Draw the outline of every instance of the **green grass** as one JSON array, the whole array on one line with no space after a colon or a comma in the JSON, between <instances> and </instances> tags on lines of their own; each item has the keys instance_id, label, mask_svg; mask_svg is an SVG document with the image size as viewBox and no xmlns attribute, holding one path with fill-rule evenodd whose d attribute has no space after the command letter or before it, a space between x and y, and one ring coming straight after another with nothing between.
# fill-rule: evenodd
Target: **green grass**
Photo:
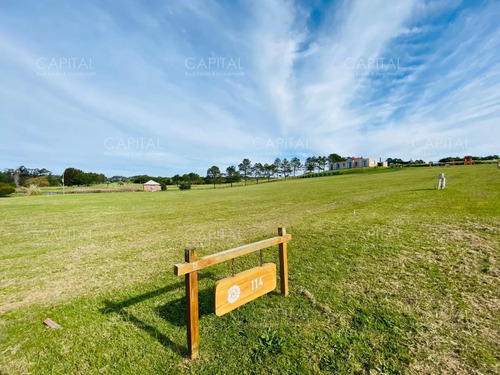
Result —
<instances>
[{"instance_id":1,"label":"green grass","mask_svg":"<svg viewBox=\"0 0 500 375\"><path fill-rule=\"evenodd\" d=\"M362 168L356 168L336 170L328 170L320 172L308 173L302 174L296 178L309 178L331 176L353 174L378 173L395 172L400 171L404 168L402 167L389 168L385 167L366 167Z\"/></svg>"},{"instance_id":2,"label":"green grass","mask_svg":"<svg viewBox=\"0 0 500 375\"><path fill-rule=\"evenodd\" d=\"M405 168L393 173L366 173L293 180L229 189L110 194L77 194L45 196L20 196L0 199L0 373L112 374L191 373L332 373L341 374L456 373L499 373L500 285L499 281L500 173L493 165L440 168ZM212 297L214 282L231 274L229 262L200 271L200 361L186 361L186 337L183 277L174 277L172 265L183 261L184 247L197 246L199 257L276 235L278 226L285 226L293 238L289 245L289 298L273 292L219 318L213 314ZM236 259L236 272L258 265L258 253ZM447 175L447 189L438 191L433 189L440 171ZM61 330L50 330L42 324L47 316L63 326ZM264 251L264 262L277 262L277 249Z\"/></svg>"}]
</instances>

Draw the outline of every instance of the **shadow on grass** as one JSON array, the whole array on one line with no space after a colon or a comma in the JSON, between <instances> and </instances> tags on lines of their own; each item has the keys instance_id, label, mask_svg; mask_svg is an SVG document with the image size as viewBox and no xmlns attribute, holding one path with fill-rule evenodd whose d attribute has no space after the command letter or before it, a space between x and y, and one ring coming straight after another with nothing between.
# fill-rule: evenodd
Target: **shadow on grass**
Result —
<instances>
[{"instance_id":1,"label":"shadow on grass","mask_svg":"<svg viewBox=\"0 0 500 375\"><path fill-rule=\"evenodd\" d=\"M186 326L186 302L184 297L172 301L159 307L157 311L159 316L173 325L180 327ZM199 318L213 313L213 289L206 289L198 292L199 314Z\"/></svg>"},{"instance_id":2,"label":"shadow on grass","mask_svg":"<svg viewBox=\"0 0 500 375\"><path fill-rule=\"evenodd\" d=\"M160 332L158 328L145 322L146 319L142 319L126 309L129 307L180 288L184 290L184 283L176 283L171 285L118 302L113 302L108 300L104 301L105 307L100 311L105 315L114 314L120 317L123 321L132 323L136 327L141 329L162 344L165 348L169 348L185 357L188 353L187 348L174 342L168 337ZM159 317L178 327L186 326L186 302L184 297L182 297L162 305L151 311L151 316ZM206 289L198 292L199 302L199 317L213 313L213 293L212 289ZM212 274L208 273L198 277L200 279L215 279Z\"/></svg>"},{"instance_id":3,"label":"shadow on grass","mask_svg":"<svg viewBox=\"0 0 500 375\"><path fill-rule=\"evenodd\" d=\"M435 188L424 188L420 189L412 189L409 191L423 191L438 190Z\"/></svg>"}]
</instances>

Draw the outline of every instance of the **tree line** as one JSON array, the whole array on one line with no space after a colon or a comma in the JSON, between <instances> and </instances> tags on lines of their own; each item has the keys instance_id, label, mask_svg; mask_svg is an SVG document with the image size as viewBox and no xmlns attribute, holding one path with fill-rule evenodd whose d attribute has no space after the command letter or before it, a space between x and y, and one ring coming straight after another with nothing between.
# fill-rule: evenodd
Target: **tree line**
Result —
<instances>
[{"instance_id":1,"label":"tree line","mask_svg":"<svg viewBox=\"0 0 500 375\"><path fill-rule=\"evenodd\" d=\"M500 158L499 155L487 155L489 156L482 157L476 156L472 156L472 160L477 161L481 161L496 160ZM441 163L450 163L448 162L463 160L463 157L457 157L449 157L443 158L438 161Z\"/></svg>"},{"instance_id":2,"label":"tree line","mask_svg":"<svg viewBox=\"0 0 500 375\"><path fill-rule=\"evenodd\" d=\"M40 187L51 186L61 186L64 182L64 186L88 186L106 183L143 183L152 179L160 183L164 189L168 185L186 185L228 183L232 184L244 180L246 185L248 178L255 178L257 182L261 179L269 180L273 177L282 177L287 178L291 175L295 176L301 169L310 172L324 170L329 161L333 162L345 159L336 154L328 156L307 157L303 165L299 158L295 157L290 160L277 158L271 163L256 163L252 164L250 160L246 158L237 166L232 165L226 168L224 172L217 166L213 166L207 170L206 177L193 172L181 175L177 174L171 177L140 175L130 177L118 176L106 177L103 173L86 172L77 168L69 167L60 175L54 174L46 168L36 168L32 169L22 166L15 169L5 169L0 172L0 182L17 187L35 185Z\"/></svg>"},{"instance_id":3,"label":"tree line","mask_svg":"<svg viewBox=\"0 0 500 375\"><path fill-rule=\"evenodd\" d=\"M309 157L302 163L300 159L296 157L290 159L284 158L283 160L276 158L273 163L267 163L263 164L259 162L253 164L249 159L245 158L237 167L233 165L227 167L224 175L219 167L214 165L207 170L207 179L211 181L215 188L216 184L221 182L225 178L225 183L233 183L243 180L245 185L250 178L255 179L258 185L260 179L265 179L269 182L271 178L278 178L283 177L285 180L291 176L295 177L298 172L303 171L307 173L312 173L316 170L320 171L324 171L329 163L332 163L346 160L338 154L333 153L328 156L313 156Z\"/></svg>"},{"instance_id":4,"label":"tree line","mask_svg":"<svg viewBox=\"0 0 500 375\"><path fill-rule=\"evenodd\" d=\"M0 183L10 184L16 187L33 185L44 186L56 186L60 185L61 176L52 174L52 172L45 168L36 168L32 169L21 166L15 169L5 169L0 172Z\"/></svg>"},{"instance_id":5,"label":"tree line","mask_svg":"<svg viewBox=\"0 0 500 375\"><path fill-rule=\"evenodd\" d=\"M179 187L203 184L213 184L215 189L217 184L225 183L231 185L243 181L245 185L249 179L255 179L257 184L263 179L269 181L273 178L278 178L282 177L286 179L291 176L295 176L303 170L307 173L317 171L324 171L329 163L346 160L338 154L331 154L328 156L313 156L309 157L302 163L300 159L296 157L291 158L290 160L277 158L271 163L253 163L247 158L243 159L238 165L231 165L224 169L215 165L207 169L206 177L193 172L181 175L177 174L171 177L166 177L146 175L139 175L130 177L120 176L114 176L108 179L111 182L119 182L144 183L150 180L154 180L161 184L163 191L170 185L175 185Z\"/></svg>"},{"instance_id":6,"label":"tree line","mask_svg":"<svg viewBox=\"0 0 500 375\"><path fill-rule=\"evenodd\" d=\"M291 176L295 177L299 172L312 173L325 171L330 163L345 161L345 157L333 153L327 156L311 156L306 158L303 163L298 157L280 159L276 158L273 163L253 163L247 158L237 165L229 165L225 170L215 165L207 169L205 177L193 172L181 175L177 174L171 177L140 175L128 177L124 176L117 176L107 177L101 173L86 172L72 167L66 168L62 175L58 175L45 168L36 168L32 169L22 166L15 169L5 169L0 172L0 183L5 188L35 185L40 187L51 186L61 186L64 182L64 186L88 186L106 183L144 183L151 179L160 183L164 191L168 185L175 185L180 187L203 184L213 184L214 188L220 183L233 184L243 181L246 186L248 179L255 179L257 184L263 179L269 181L273 178L282 178L286 179ZM405 161L399 158L387 158L388 165L402 165L425 164L425 160ZM500 159L498 155L490 155L485 157L473 156L473 160L484 161ZM461 160L461 157L446 157L438 162L449 162L453 160Z\"/></svg>"}]
</instances>

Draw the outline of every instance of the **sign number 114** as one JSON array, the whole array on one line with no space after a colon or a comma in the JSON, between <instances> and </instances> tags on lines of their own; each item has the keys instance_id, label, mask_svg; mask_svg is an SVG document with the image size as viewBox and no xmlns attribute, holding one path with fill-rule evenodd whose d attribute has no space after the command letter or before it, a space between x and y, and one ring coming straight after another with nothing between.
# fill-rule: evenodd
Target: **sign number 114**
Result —
<instances>
[{"instance_id":1,"label":"sign number 114","mask_svg":"<svg viewBox=\"0 0 500 375\"><path fill-rule=\"evenodd\" d=\"M258 287L263 285L262 277L258 278L256 278L251 280L252 287L252 291L253 290L260 288Z\"/></svg>"}]
</instances>

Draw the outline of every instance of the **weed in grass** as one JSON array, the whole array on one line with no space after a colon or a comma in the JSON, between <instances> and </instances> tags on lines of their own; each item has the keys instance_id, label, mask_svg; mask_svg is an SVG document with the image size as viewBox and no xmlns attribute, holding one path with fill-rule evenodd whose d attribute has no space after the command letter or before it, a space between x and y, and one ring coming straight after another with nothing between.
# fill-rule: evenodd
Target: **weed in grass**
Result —
<instances>
[{"instance_id":1,"label":"weed in grass","mask_svg":"<svg viewBox=\"0 0 500 375\"><path fill-rule=\"evenodd\" d=\"M264 356L279 354L282 352L284 341L282 337L279 337L278 333L270 328L267 328L265 332L259 337L259 340L254 350L254 353L257 359Z\"/></svg>"}]
</instances>

